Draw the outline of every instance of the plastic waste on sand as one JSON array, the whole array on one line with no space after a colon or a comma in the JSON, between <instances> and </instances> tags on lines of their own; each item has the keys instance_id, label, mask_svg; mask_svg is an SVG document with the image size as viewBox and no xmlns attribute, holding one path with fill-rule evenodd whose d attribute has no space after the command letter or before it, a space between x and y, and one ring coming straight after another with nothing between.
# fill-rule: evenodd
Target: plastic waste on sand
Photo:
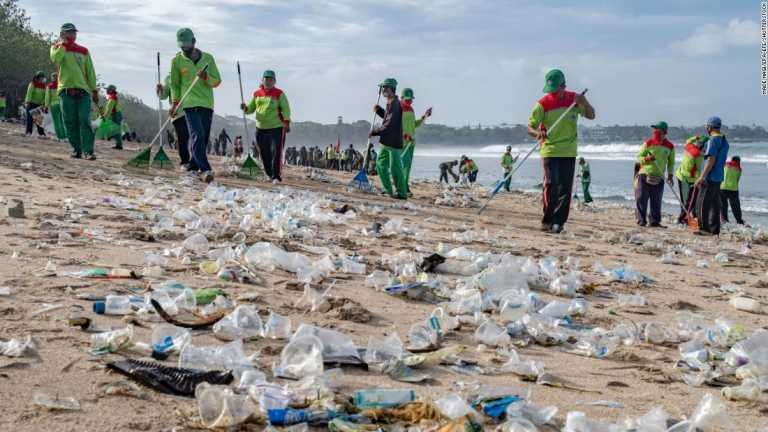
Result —
<instances>
[{"instance_id":1,"label":"plastic waste on sand","mask_svg":"<svg viewBox=\"0 0 768 432\"><path fill-rule=\"evenodd\" d=\"M231 389L225 386L211 385L207 383L201 383L195 390L195 398L198 404L198 410L202 423L208 428L214 429L218 428L231 427L242 423L247 420L250 416L257 413L257 407L248 395L235 394Z\"/></svg>"},{"instance_id":2,"label":"plastic waste on sand","mask_svg":"<svg viewBox=\"0 0 768 432\"><path fill-rule=\"evenodd\" d=\"M199 255L202 255L208 252L209 248L209 242L205 235L199 233L195 233L189 237L184 240L182 247L186 250Z\"/></svg>"},{"instance_id":3,"label":"plastic waste on sand","mask_svg":"<svg viewBox=\"0 0 768 432\"><path fill-rule=\"evenodd\" d=\"M323 358L323 344L317 337L310 335L294 338L283 348L280 357L280 362L275 371L275 375L298 379L310 376L322 375L324 369Z\"/></svg>"},{"instance_id":4,"label":"plastic waste on sand","mask_svg":"<svg viewBox=\"0 0 768 432\"><path fill-rule=\"evenodd\" d=\"M153 350L160 352L180 352L187 344L191 342L191 333L189 329L179 327L169 324L159 324L154 326L151 338L151 343Z\"/></svg>"},{"instance_id":5,"label":"plastic waste on sand","mask_svg":"<svg viewBox=\"0 0 768 432\"><path fill-rule=\"evenodd\" d=\"M286 339L290 338L292 325L290 319L271 311L264 328L264 337L271 339Z\"/></svg>"},{"instance_id":6,"label":"plastic waste on sand","mask_svg":"<svg viewBox=\"0 0 768 432\"><path fill-rule=\"evenodd\" d=\"M376 270L366 277L366 284L371 287L375 288L375 289L380 291L389 286L391 279L391 274L386 271Z\"/></svg>"},{"instance_id":7,"label":"plastic waste on sand","mask_svg":"<svg viewBox=\"0 0 768 432\"><path fill-rule=\"evenodd\" d=\"M178 368L209 370L217 370L221 371L232 370L238 375L243 370L253 369L253 361L244 355L241 339L234 341L223 345L207 346L195 346L190 343L183 347L179 355Z\"/></svg>"},{"instance_id":8,"label":"plastic waste on sand","mask_svg":"<svg viewBox=\"0 0 768 432\"><path fill-rule=\"evenodd\" d=\"M38 406L51 410L70 411L75 411L80 410L80 402L71 397L53 397L36 391L33 396L33 403Z\"/></svg>"},{"instance_id":9,"label":"plastic waste on sand","mask_svg":"<svg viewBox=\"0 0 768 432\"><path fill-rule=\"evenodd\" d=\"M489 319L479 326L475 332L474 337L476 342L495 347L505 346L511 343L511 338L507 332L506 328L499 326L493 321Z\"/></svg>"},{"instance_id":10,"label":"plastic waste on sand","mask_svg":"<svg viewBox=\"0 0 768 432\"><path fill-rule=\"evenodd\" d=\"M370 337L364 357L364 361L368 364L377 364L392 360L398 360L402 358L404 349L403 344L396 332L394 329L388 336L380 336L374 335Z\"/></svg>"},{"instance_id":11,"label":"plastic waste on sand","mask_svg":"<svg viewBox=\"0 0 768 432\"><path fill-rule=\"evenodd\" d=\"M354 359L361 360L357 348L351 338L337 331L318 327L306 324L302 324L291 338L291 340L308 336L312 336L317 338L321 342L323 359L329 362L337 361L341 359Z\"/></svg>"},{"instance_id":12,"label":"plastic waste on sand","mask_svg":"<svg viewBox=\"0 0 768 432\"><path fill-rule=\"evenodd\" d=\"M355 392L353 396L353 400L356 407L360 409L383 408L389 408L404 405L414 401L416 398L415 392L410 389L394 389L372 388L370 389L362 389Z\"/></svg>"},{"instance_id":13,"label":"plastic waste on sand","mask_svg":"<svg viewBox=\"0 0 768 432\"><path fill-rule=\"evenodd\" d=\"M632 306L641 307L647 305L647 301L642 295L638 294L619 294L617 299L619 306Z\"/></svg>"},{"instance_id":14,"label":"plastic waste on sand","mask_svg":"<svg viewBox=\"0 0 768 432\"><path fill-rule=\"evenodd\" d=\"M29 335L23 340L13 338L5 342L0 341L0 354L9 357L19 357L32 356L36 355L36 347L31 335Z\"/></svg>"},{"instance_id":15,"label":"plastic waste on sand","mask_svg":"<svg viewBox=\"0 0 768 432\"><path fill-rule=\"evenodd\" d=\"M456 420L469 415L474 419L479 420L481 419L480 415L463 399L458 394L450 393L435 401L435 404L443 415L452 420Z\"/></svg>"},{"instance_id":16,"label":"plastic waste on sand","mask_svg":"<svg viewBox=\"0 0 768 432\"><path fill-rule=\"evenodd\" d=\"M738 310L754 313L762 313L762 307L760 302L754 299L747 297L743 297L737 296L731 298L730 301L731 306Z\"/></svg>"},{"instance_id":17,"label":"plastic waste on sand","mask_svg":"<svg viewBox=\"0 0 768 432\"><path fill-rule=\"evenodd\" d=\"M91 337L91 351L94 353L113 353L132 345L133 335L133 326L129 324L126 328L106 332L94 334Z\"/></svg>"},{"instance_id":18,"label":"plastic waste on sand","mask_svg":"<svg viewBox=\"0 0 768 432\"><path fill-rule=\"evenodd\" d=\"M236 339L251 340L262 336L264 332L262 321L258 314L258 312L252 305L239 305L229 314L216 323L213 327L214 335L218 338L227 341L231 341Z\"/></svg>"}]
</instances>

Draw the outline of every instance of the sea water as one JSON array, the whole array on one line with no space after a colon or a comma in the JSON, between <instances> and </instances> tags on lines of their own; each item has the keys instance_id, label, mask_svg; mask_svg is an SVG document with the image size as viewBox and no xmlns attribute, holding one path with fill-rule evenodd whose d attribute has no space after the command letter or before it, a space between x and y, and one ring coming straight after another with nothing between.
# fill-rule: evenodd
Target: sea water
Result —
<instances>
[{"instance_id":1,"label":"sea water","mask_svg":"<svg viewBox=\"0 0 768 432\"><path fill-rule=\"evenodd\" d=\"M610 144L583 144L579 146L579 154L589 162L592 176L591 192L594 199L630 206L634 206L633 179L633 170L636 154L642 143L614 143ZM740 199L745 221L750 224L768 226L768 142L731 142L729 156L741 155L743 169L740 184ZM439 164L445 161L458 160L463 153L474 159L479 168L478 183L490 186L504 175L499 161L507 145L492 145L472 148L465 146L448 146L434 147L419 145L416 150L412 174L413 179L427 178L435 180L439 178ZM538 152L534 152L513 177L512 188L536 192L542 180L542 168ZM666 187L663 199L665 212L677 214L679 207L675 197ZM533 144L512 144L512 153L523 157ZM682 152L681 143L675 142L677 159L676 164L680 163ZM575 182L574 189L581 197L581 185ZM729 219L734 221L730 212Z\"/></svg>"}]
</instances>

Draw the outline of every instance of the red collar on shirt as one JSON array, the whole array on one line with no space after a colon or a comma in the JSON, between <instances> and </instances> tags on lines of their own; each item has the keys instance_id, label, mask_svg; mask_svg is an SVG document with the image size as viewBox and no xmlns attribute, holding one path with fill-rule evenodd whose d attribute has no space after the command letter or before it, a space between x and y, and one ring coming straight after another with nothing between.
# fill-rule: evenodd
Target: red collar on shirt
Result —
<instances>
[{"instance_id":1,"label":"red collar on shirt","mask_svg":"<svg viewBox=\"0 0 768 432\"><path fill-rule=\"evenodd\" d=\"M663 146L671 150L675 149L674 148L673 144L665 138L662 139L660 136L660 131L654 130L653 136L648 140L645 143L647 147L659 146Z\"/></svg>"},{"instance_id":2,"label":"red collar on shirt","mask_svg":"<svg viewBox=\"0 0 768 432\"><path fill-rule=\"evenodd\" d=\"M702 152L700 148L699 147L692 143L687 143L684 150L694 158L698 158L701 154Z\"/></svg>"},{"instance_id":3,"label":"red collar on shirt","mask_svg":"<svg viewBox=\"0 0 768 432\"><path fill-rule=\"evenodd\" d=\"M413 112L412 103L412 101L403 99L402 101L401 99L401 110L404 112Z\"/></svg>"},{"instance_id":4,"label":"red collar on shirt","mask_svg":"<svg viewBox=\"0 0 768 432\"><path fill-rule=\"evenodd\" d=\"M254 94L254 97L269 97L274 99L278 99L283 92L280 88L274 87L268 90L262 84Z\"/></svg>"},{"instance_id":5,"label":"red collar on shirt","mask_svg":"<svg viewBox=\"0 0 768 432\"><path fill-rule=\"evenodd\" d=\"M85 55L88 55L88 49L74 42L65 42L62 44L68 52L74 52Z\"/></svg>"},{"instance_id":6,"label":"red collar on shirt","mask_svg":"<svg viewBox=\"0 0 768 432\"><path fill-rule=\"evenodd\" d=\"M106 98L110 100L114 100L117 101L118 99L118 94L116 93L107 93Z\"/></svg>"},{"instance_id":7,"label":"red collar on shirt","mask_svg":"<svg viewBox=\"0 0 768 432\"><path fill-rule=\"evenodd\" d=\"M561 98L558 91L555 92L549 93L542 97L538 102L543 107L545 112L557 109L569 107L575 100L576 93L569 91L563 91L563 97Z\"/></svg>"},{"instance_id":8,"label":"red collar on shirt","mask_svg":"<svg viewBox=\"0 0 768 432\"><path fill-rule=\"evenodd\" d=\"M34 87L38 89L46 89L46 84L38 80L34 79L33 79L31 83L33 86Z\"/></svg>"},{"instance_id":9,"label":"red collar on shirt","mask_svg":"<svg viewBox=\"0 0 768 432\"><path fill-rule=\"evenodd\" d=\"M740 162L735 161L731 160L726 163L726 167L740 171L741 171L741 169Z\"/></svg>"}]
</instances>

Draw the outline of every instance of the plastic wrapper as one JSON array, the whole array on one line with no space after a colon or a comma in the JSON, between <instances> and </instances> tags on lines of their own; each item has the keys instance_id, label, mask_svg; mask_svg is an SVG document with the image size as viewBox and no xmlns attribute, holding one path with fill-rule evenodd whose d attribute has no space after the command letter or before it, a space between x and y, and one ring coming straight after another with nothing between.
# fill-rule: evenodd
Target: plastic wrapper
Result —
<instances>
[{"instance_id":1,"label":"plastic wrapper","mask_svg":"<svg viewBox=\"0 0 768 432\"><path fill-rule=\"evenodd\" d=\"M214 335L221 340L230 341L237 339L252 340L261 337L264 332L262 321L258 314L258 312L252 305L239 305L229 314L214 324L213 329Z\"/></svg>"},{"instance_id":2,"label":"plastic wrapper","mask_svg":"<svg viewBox=\"0 0 768 432\"><path fill-rule=\"evenodd\" d=\"M257 413L257 407L252 401L248 395L243 395L235 394L230 388L223 386L210 385L206 383L202 383L195 389L195 398L198 404L198 410L202 423L208 428L213 429L229 427L235 426L244 422L252 415Z\"/></svg>"},{"instance_id":3,"label":"plastic wrapper","mask_svg":"<svg viewBox=\"0 0 768 432\"><path fill-rule=\"evenodd\" d=\"M470 416L477 421L481 419L480 415L463 399L458 394L450 393L435 401L435 404L442 414L446 417L452 420L456 420L466 416Z\"/></svg>"},{"instance_id":4,"label":"plastic wrapper","mask_svg":"<svg viewBox=\"0 0 768 432\"><path fill-rule=\"evenodd\" d=\"M404 350L403 344L394 329L388 336L370 336L364 358L364 361L368 364L377 364L392 360L398 360L402 358Z\"/></svg>"},{"instance_id":5,"label":"plastic wrapper","mask_svg":"<svg viewBox=\"0 0 768 432\"><path fill-rule=\"evenodd\" d=\"M323 356L323 344L316 336L309 335L293 338L284 348L281 353L279 365L274 375L297 379L322 374L324 369Z\"/></svg>"},{"instance_id":6,"label":"plastic wrapper","mask_svg":"<svg viewBox=\"0 0 768 432\"><path fill-rule=\"evenodd\" d=\"M241 340L237 340L223 345L207 346L195 346L190 343L184 346L179 355L178 367L190 369L211 370L223 371L230 370L234 371L237 376L244 370L253 369L253 363L251 359L244 354Z\"/></svg>"},{"instance_id":7,"label":"plastic wrapper","mask_svg":"<svg viewBox=\"0 0 768 432\"><path fill-rule=\"evenodd\" d=\"M36 346L30 334L23 341L19 339L14 338L4 342L0 340L0 355L11 357L20 357L35 356L37 352Z\"/></svg>"}]
</instances>

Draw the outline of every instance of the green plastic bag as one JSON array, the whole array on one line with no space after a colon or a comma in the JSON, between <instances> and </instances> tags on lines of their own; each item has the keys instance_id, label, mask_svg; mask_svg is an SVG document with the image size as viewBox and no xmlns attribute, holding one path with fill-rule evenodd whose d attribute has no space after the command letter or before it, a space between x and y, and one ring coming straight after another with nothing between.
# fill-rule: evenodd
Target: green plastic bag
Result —
<instances>
[{"instance_id":1,"label":"green plastic bag","mask_svg":"<svg viewBox=\"0 0 768 432\"><path fill-rule=\"evenodd\" d=\"M121 125L115 122L108 118L102 118L97 129L95 133L97 139L106 140L121 133Z\"/></svg>"}]
</instances>

